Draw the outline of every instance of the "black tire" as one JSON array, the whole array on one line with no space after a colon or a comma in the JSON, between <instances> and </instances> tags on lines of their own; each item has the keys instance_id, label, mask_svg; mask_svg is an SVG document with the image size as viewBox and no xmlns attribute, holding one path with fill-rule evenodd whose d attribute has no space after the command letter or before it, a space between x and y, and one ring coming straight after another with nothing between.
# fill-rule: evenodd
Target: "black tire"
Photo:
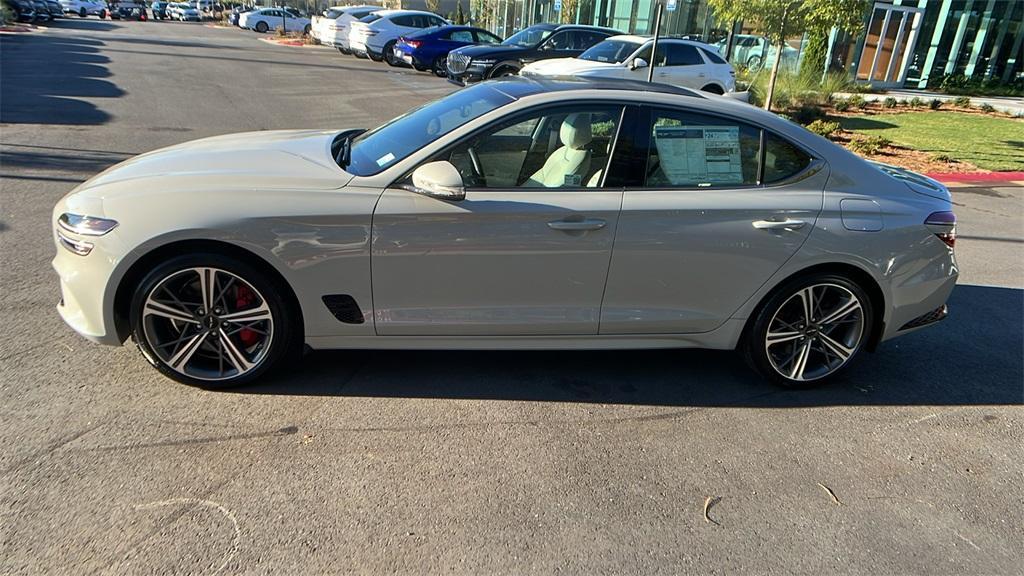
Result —
<instances>
[{"instance_id":1,"label":"black tire","mask_svg":"<svg viewBox=\"0 0 1024 576\"><path fill-rule=\"evenodd\" d=\"M866 345L872 333L874 321L873 308L874 304L863 288L855 282L844 276L830 273L813 273L792 279L772 292L759 306L747 331L741 340L738 350L750 366L766 380L785 388L808 388L820 385L839 376L853 364ZM795 379L781 373L769 356L767 336L773 320L783 307L798 304L792 301L804 289L816 286L836 287L837 292L847 291L858 300L861 307L859 311L860 321L856 344L851 347L852 351L842 363L819 376L805 379ZM806 341L808 349L806 364L811 364L811 358L829 360L821 335L835 335L837 340L844 338L835 332L826 332L827 326L821 325L790 328L792 334L803 333L802 337L792 342L793 349L783 349L781 356L786 356L790 350L794 351ZM823 316L831 307L824 302L820 302ZM818 352L814 348L816 339L819 347ZM843 340L844 346L852 340ZM843 330L848 330L854 327L848 326ZM771 344L776 346L785 344Z\"/></svg>"},{"instance_id":2,"label":"black tire","mask_svg":"<svg viewBox=\"0 0 1024 576\"><path fill-rule=\"evenodd\" d=\"M362 53L354 51L350 52L355 56L360 59L365 59L370 58L367 53Z\"/></svg>"},{"instance_id":3,"label":"black tire","mask_svg":"<svg viewBox=\"0 0 1024 576\"><path fill-rule=\"evenodd\" d=\"M446 70L447 55L437 57L432 64L432 71L434 75L442 78L447 77L447 68Z\"/></svg>"},{"instance_id":4,"label":"black tire","mask_svg":"<svg viewBox=\"0 0 1024 576\"><path fill-rule=\"evenodd\" d=\"M303 30L303 34L307 36L310 35L311 29L311 25L307 24L304 28Z\"/></svg>"},{"instance_id":5,"label":"black tire","mask_svg":"<svg viewBox=\"0 0 1024 576\"><path fill-rule=\"evenodd\" d=\"M255 25L255 30L260 33L266 33L269 29L268 24L264 21L260 21Z\"/></svg>"},{"instance_id":6,"label":"black tire","mask_svg":"<svg viewBox=\"0 0 1024 576\"><path fill-rule=\"evenodd\" d=\"M394 54L394 48L396 44L396 41L391 41L386 43L383 49L383 59L389 66L396 67L404 67L404 62L396 58Z\"/></svg>"},{"instance_id":7,"label":"black tire","mask_svg":"<svg viewBox=\"0 0 1024 576\"><path fill-rule=\"evenodd\" d=\"M746 66L749 70L756 72L760 70L763 64L761 56L754 55L747 59Z\"/></svg>"},{"instance_id":8,"label":"black tire","mask_svg":"<svg viewBox=\"0 0 1024 576\"><path fill-rule=\"evenodd\" d=\"M301 315L284 295L289 293L289 288L279 280L264 273L245 262L214 252L196 252L175 257L163 262L147 274L137 287L132 299L130 314L131 336L143 356L163 375L180 383L210 389L217 389L243 385L255 381L284 360L298 358L301 354L302 339L300 332L301 323L296 321ZM256 352L255 366L241 374L222 379L196 378L170 367L156 350L148 336L156 337L157 327L144 321L143 311L150 293L166 280L197 267L214 268L236 276L252 287L267 305L271 317L270 342L266 349ZM202 356L201 351L210 354L203 349L205 340L201 340L195 354ZM240 333L232 343L246 345ZM194 328L197 334L206 330L203 323ZM215 335L211 343L220 339Z\"/></svg>"},{"instance_id":9,"label":"black tire","mask_svg":"<svg viewBox=\"0 0 1024 576\"><path fill-rule=\"evenodd\" d=\"M520 69L510 65L502 65L494 70L489 77L492 78L497 78L517 75Z\"/></svg>"},{"instance_id":10,"label":"black tire","mask_svg":"<svg viewBox=\"0 0 1024 576\"><path fill-rule=\"evenodd\" d=\"M701 88L702 91L718 95L723 95L724 91L721 87L716 84L710 84Z\"/></svg>"},{"instance_id":11,"label":"black tire","mask_svg":"<svg viewBox=\"0 0 1024 576\"><path fill-rule=\"evenodd\" d=\"M384 59L384 55L377 56L371 53L367 50L366 54L369 59L375 62L382 62Z\"/></svg>"},{"instance_id":12,"label":"black tire","mask_svg":"<svg viewBox=\"0 0 1024 576\"><path fill-rule=\"evenodd\" d=\"M82 18L86 18L88 14L85 8L80 8L78 15Z\"/></svg>"},{"instance_id":13,"label":"black tire","mask_svg":"<svg viewBox=\"0 0 1024 576\"><path fill-rule=\"evenodd\" d=\"M339 53L346 55L352 55L352 54L351 50L339 46L336 48Z\"/></svg>"}]
</instances>

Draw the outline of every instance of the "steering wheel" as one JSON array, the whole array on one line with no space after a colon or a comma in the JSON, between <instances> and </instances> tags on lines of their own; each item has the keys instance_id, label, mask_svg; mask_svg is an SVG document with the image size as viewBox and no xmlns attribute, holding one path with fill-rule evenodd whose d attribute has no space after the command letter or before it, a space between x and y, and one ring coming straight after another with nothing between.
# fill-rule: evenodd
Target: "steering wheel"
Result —
<instances>
[{"instance_id":1,"label":"steering wheel","mask_svg":"<svg viewBox=\"0 0 1024 576\"><path fill-rule=\"evenodd\" d=\"M482 186L486 186L486 180L479 157L474 148L472 147L467 147L467 153L471 162L474 175L477 179L481 187Z\"/></svg>"}]
</instances>

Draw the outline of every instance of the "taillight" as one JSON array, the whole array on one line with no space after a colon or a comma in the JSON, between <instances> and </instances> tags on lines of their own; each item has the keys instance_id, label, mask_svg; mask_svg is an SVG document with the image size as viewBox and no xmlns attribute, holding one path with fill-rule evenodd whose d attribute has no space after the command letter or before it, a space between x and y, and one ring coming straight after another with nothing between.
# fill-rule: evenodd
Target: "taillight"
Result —
<instances>
[{"instance_id":1,"label":"taillight","mask_svg":"<svg viewBox=\"0 0 1024 576\"><path fill-rule=\"evenodd\" d=\"M404 40L404 43L408 45L410 47L414 49L418 49L423 41L409 40Z\"/></svg>"},{"instance_id":2,"label":"taillight","mask_svg":"<svg viewBox=\"0 0 1024 576\"><path fill-rule=\"evenodd\" d=\"M925 221L925 225L929 227L934 232L936 236L951 248L955 247L956 235L956 216L951 210L931 213Z\"/></svg>"}]
</instances>

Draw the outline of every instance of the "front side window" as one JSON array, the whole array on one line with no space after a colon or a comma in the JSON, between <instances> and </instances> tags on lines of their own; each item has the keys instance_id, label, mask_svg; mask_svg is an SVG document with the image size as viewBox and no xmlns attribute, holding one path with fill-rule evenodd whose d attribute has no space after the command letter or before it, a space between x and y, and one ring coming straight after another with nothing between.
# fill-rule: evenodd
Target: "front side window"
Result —
<instances>
[{"instance_id":1,"label":"front side window","mask_svg":"<svg viewBox=\"0 0 1024 576\"><path fill-rule=\"evenodd\" d=\"M640 44L633 42L618 40L606 40L591 47L578 57L578 59L598 62L621 63L637 50Z\"/></svg>"},{"instance_id":2,"label":"front side window","mask_svg":"<svg viewBox=\"0 0 1024 576\"><path fill-rule=\"evenodd\" d=\"M356 176L369 176L379 173L445 134L482 115L514 101L511 97L484 84L479 84L456 92L446 97L426 104L359 136L352 140L347 160L341 163L341 168Z\"/></svg>"},{"instance_id":3,"label":"front side window","mask_svg":"<svg viewBox=\"0 0 1024 576\"><path fill-rule=\"evenodd\" d=\"M533 27L529 27L515 34L501 43L505 45L527 47L533 47L549 37L552 33L552 30L545 28Z\"/></svg>"},{"instance_id":4,"label":"front side window","mask_svg":"<svg viewBox=\"0 0 1024 576\"><path fill-rule=\"evenodd\" d=\"M583 106L550 109L516 118L469 139L437 158L450 161L459 170L468 188L592 188L601 186L622 114L622 107L610 105Z\"/></svg>"},{"instance_id":5,"label":"front side window","mask_svg":"<svg viewBox=\"0 0 1024 576\"><path fill-rule=\"evenodd\" d=\"M758 184L760 152L760 129L729 119L679 111L654 110L652 114L645 181L645 187L693 188L750 186Z\"/></svg>"},{"instance_id":6,"label":"front side window","mask_svg":"<svg viewBox=\"0 0 1024 576\"><path fill-rule=\"evenodd\" d=\"M568 31L564 31L555 34L545 42L543 49L548 50L571 50L575 45L575 37L573 33Z\"/></svg>"}]
</instances>

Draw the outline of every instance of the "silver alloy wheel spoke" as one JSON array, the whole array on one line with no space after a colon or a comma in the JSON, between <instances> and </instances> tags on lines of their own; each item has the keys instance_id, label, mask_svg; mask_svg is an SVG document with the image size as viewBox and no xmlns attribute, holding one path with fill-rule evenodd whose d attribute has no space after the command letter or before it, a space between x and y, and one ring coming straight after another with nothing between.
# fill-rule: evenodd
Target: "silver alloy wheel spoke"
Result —
<instances>
[{"instance_id":1,"label":"silver alloy wheel spoke","mask_svg":"<svg viewBox=\"0 0 1024 576\"><path fill-rule=\"evenodd\" d=\"M828 349L837 356L844 362L853 354L854 350L845 346L824 333L820 331L818 338L824 347Z\"/></svg>"},{"instance_id":2,"label":"silver alloy wheel spoke","mask_svg":"<svg viewBox=\"0 0 1024 576\"><path fill-rule=\"evenodd\" d=\"M271 313L269 308L264 301L260 306L242 311L221 315L220 318L222 321L233 322L251 322L271 319Z\"/></svg>"},{"instance_id":3,"label":"silver alloy wheel spoke","mask_svg":"<svg viewBox=\"0 0 1024 576\"><path fill-rule=\"evenodd\" d=\"M167 362L171 367L177 370L181 370L187 363L201 346L209 333L203 331L194 335L191 340L184 344L179 351L170 358Z\"/></svg>"},{"instance_id":4,"label":"silver alloy wheel spoke","mask_svg":"<svg viewBox=\"0 0 1024 576\"><path fill-rule=\"evenodd\" d=\"M795 380L801 380L803 379L811 349L812 340L806 340L800 347L796 360L793 362L789 377Z\"/></svg>"},{"instance_id":5,"label":"silver alloy wheel spoke","mask_svg":"<svg viewBox=\"0 0 1024 576\"><path fill-rule=\"evenodd\" d=\"M146 303L144 310L144 314L149 315L154 315L159 316L173 320L195 324L199 324L199 320L194 317L190 312L183 310L174 308L161 302L156 301L151 298Z\"/></svg>"},{"instance_id":6,"label":"silver alloy wheel spoke","mask_svg":"<svg viewBox=\"0 0 1024 576\"><path fill-rule=\"evenodd\" d=\"M851 299L846 302L839 308L820 321L821 324L826 325L831 324L844 317L856 311L859 311L861 307L860 302L855 298L851 297Z\"/></svg>"},{"instance_id":7,"label":"silver alloy wheel spoke","mask_svg":"<svg viewBox=\"0 0 1024 576\"><path fill-rule=\"evenodd\" d=\"M799 331L792 331L788 332L769 332L767 335L767 342L769 346L780 343L798 339L803 336L803 332Z\"/></svg>"},{"instance_id":8,"label":"silver alloy wheel spoke","mask_svg":"<svg viewBox=\"0 0 1024 576\"><path fill-rule=\"evenodd\" d=\"M227 360L232 364L239 373L243 373L252 368L254 364L249 361L244 351L240 350L222 328L219 330L220 336L220 340L226 353Z\"/></svg>"}]
</instances>

